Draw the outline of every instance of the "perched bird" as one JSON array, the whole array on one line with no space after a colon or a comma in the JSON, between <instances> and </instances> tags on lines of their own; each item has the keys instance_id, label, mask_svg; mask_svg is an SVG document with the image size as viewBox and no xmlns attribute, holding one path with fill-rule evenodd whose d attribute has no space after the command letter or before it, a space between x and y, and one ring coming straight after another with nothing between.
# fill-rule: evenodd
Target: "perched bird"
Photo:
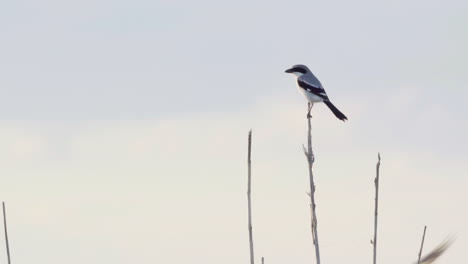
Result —
<instances>
[{"instance_id":1,"label":"perched bird","mask_svg":"<svg viewBox=\"0 0 468 264\"><path fill-rule=\"evenodd\" d=\"M309 69L304 65L294 65L293 67L285 71L286 73L290 73L294 74L297 78L297 82L299 90L301 91L310 103L309 106L308 115L306 116L310 117L310 112L314 103L324 102L337 118L343 121L347 121L347 117L331 103L321 83Z\"/></svg>"}]
</instances>

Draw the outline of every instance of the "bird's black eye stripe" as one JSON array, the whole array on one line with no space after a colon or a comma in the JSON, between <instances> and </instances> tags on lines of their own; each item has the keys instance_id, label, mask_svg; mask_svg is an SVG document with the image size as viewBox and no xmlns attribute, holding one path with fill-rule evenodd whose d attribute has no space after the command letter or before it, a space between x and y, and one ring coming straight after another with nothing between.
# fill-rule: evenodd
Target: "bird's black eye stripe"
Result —
<instances>
[{"instance_id":1,"label":"bird's black eye stripe","mask_svg":"<svg viewBox=\"0 0 468 264\"><path fill-rule=\"evenodd\" d=\"M295 67L291 70L294 72L301 72L299 73L305 74L306 72L306 70L302 68L296 67Z\"/></svg>"}]
</instances>

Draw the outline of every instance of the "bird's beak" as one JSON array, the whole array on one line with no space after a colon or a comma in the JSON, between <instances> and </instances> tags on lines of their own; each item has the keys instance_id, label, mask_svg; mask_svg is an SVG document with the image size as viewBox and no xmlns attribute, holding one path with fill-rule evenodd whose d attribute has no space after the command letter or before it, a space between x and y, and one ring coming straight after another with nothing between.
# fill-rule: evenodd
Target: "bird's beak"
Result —
<instances>
[{"instance_id":1,"label":"bird's beak","mask_svg":"<svg viewBox=\"0 0 468 264\"><path fill-rule=\"evenodd\" d=\"M286 73L292 73L292 69L289 69L284 72Z\"/></svg>"}]
</instances>

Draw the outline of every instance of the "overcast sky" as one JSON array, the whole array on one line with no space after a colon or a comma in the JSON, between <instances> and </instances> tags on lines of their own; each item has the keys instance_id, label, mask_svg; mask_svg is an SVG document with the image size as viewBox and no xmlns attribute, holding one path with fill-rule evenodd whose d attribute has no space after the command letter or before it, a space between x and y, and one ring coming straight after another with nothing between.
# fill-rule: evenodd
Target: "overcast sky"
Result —
<instances>
[{"instance_id":1,"label":"overcast sky","mask_svg":"<svg viewBox=\"0 0 468 264\"><path fill-rule=\"evenodd\" d=\"M382 154L381 179L381 205L378 261L382 264L411 263L416 260L423 228L427 224L426 252L452 234L459 238L438 264L459 263L467 260L468 234L467 123L468 71L468 2L460 0L438 1L253 1L85 0L79 1L21 0L0 3L0 200L7 201L12 261L16 263L108 263L117 264L140 263L248 263L248 249L246 183L246 144L248 129L253 128L253 222L257 262L263 255L267 264L312 263L314 259L309 222L307 165L300 146L306 141L306 103L295 87L294 78L283 71L297 63L308 65L321 81L334 104L350 118L346 124L336 119L323 104L313 108L313 130L319 231L323 263L370 263L372 258L373 184L377 151ZM5 250L0 249L0 263L5 263Z\"/></svg>"}]
</instances>

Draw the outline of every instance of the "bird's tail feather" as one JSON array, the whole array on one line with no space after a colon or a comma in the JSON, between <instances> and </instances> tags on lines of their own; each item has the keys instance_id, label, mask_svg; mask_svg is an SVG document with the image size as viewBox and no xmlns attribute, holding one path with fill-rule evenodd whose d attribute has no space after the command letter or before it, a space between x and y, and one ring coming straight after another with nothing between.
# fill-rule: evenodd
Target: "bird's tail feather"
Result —
<instances>
[{"instance_id":1,"label":"bird's tail feather","mask_svg":"<svg viewBox=\"0 0 468 264\"><path fill-rule=\"evenodd\" d=\"M346 121L347 119L347 117L330 102L331 101L325 100L324 102L337 118L343 121Z\"/></svg>"}]
</instances>

